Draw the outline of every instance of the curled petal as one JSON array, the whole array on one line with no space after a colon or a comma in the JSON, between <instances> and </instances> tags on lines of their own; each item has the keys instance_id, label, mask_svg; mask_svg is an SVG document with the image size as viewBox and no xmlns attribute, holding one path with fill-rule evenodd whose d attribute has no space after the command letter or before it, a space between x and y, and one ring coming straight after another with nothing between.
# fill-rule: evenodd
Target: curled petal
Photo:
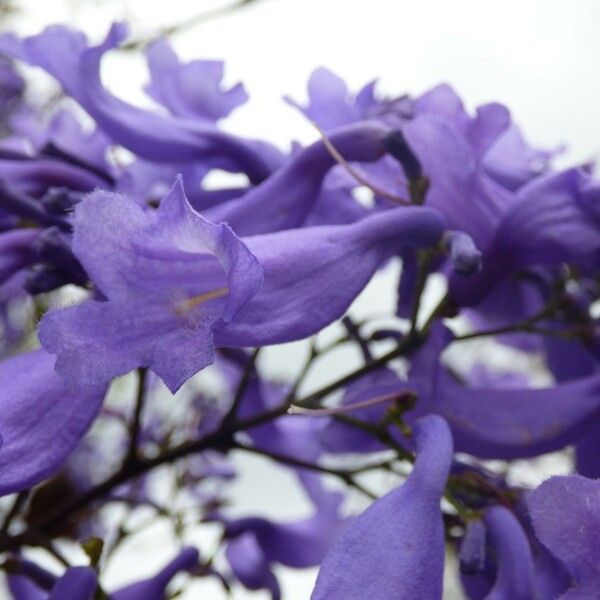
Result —
<instances>
[{"instance_id":1,"label":"curled petal","mask_svg":"<svg viewBox=\"0 0 600 600\"><path fill-rule=\"evenodd\" d=\"M578 168L540 177L520 189L514 201L498 222L489 246L484 248L483 269L477 276L467 279L453 277L449 284L449 292L453 300L461 306L471 306L481 301L496 285L515 269L535 265L554 265L563 262L585 261L594 257L600 249L600 223L584 202L584 193L590 177Z\"/></svg>"},{"instance_id":2,"label":"curled petal","mask_svg":"<svg viewBox=\"0 0 600 600\"><path fill-rule=\"evenodd\" d=\"M420 392L420 399L416 411L417 415L432 412L442 415L448 422L452 430L457 450L483 458L511 459L529 457L560 449L576 440L586 432L600 413L600 375L596 374L543 389L526 389L472 388L464 386L455 379L439 361L439 354L449 341L442 330L438 328L438 333L434 333L429 343L413 363L413 383ZM430 359L433 364L427 367L425 361Z\"/></svg>"},{"instance_id":3,"label":"curled petal","mask_svg":"<svg viewBox=\"0 0 600 600\"><path fill-rule=\"evenodd\" d=\"M224 71L223 61L196 60L182 65L166 40L159 40L151 45L147 51L147 56L151 79L145 90L152 98L167 108L173 114L178 116L214 122L226 116L237 107L247 101L248 97L242 84L238 84L227 90L221 88Z\"/></svg>"},{"instance_id":4,"label":"curled petal","mask_svg":"<svg viewBox=\"0 0 600 600\"><path fill-rule=\"evenodd\" d=\"M254 535L250 532L244 534L228 543L226 551L226 557L237 579L247 588L253 590L268 589L271 594L271 600L280 600L281 592L279 584L271 569L271 565L264 555L263 551Z\"/></svg>"},{"instance_id":5,"label":"curled petal","mask_svg":"<svg viewBox=\"0 0 600 600\"><path fill-rule=\"evenodd\" d=\"M71 567L65 573L57 582L47 600L92 600L96 591L97 585L97 576L95 571L89 567Z\"/></svg>"},{"instance_id":6,"label":"curled petal","mask_svg":"<svg viewBox=\"0 0 600 600\"><path fill-rule=\"evenodd\" d=\"M23 40L7 35L0 38L0 50L13 57L41 67L58 80L66 91L88 112L105 134L142 158L154 161L175 163L196 160L209 157L216 160L221 167L246 172L251 180L260 181L268 176L277 165L271 164L274 152L264 153L256 144L244 141L218 130L213 123L200 122L180 117L159 115L136 107L114 96L104 87L100 78L100 65L103 55L120 44L127 36L127 28L122 24L114 24L101 45L89 47L83 34L61 26L50 27L40 34Z\"/></svg>"},{"instance_id":7,"label":"curled petal","mask_svg":"<svg viewBox=\"0 0 600 600\"><path fill-rule=\"evenodd\" d=\"M55 358L41 350L14 356L0 363L0 434L2 441L0 448L0 496L31 487L56 472L64 463L88 429L99 411L104 393L104 388L78 389L69 389L54 370Z\"/></svg>"},{"instance_id":8,"label":"curled petal","mask_svg":"<svg viewBox=\"0 0 600 600\"><path fill-rule=\"evenodd\" d=\"M552 477L544 482L527 496L526 500L536 536L568 569L573 579L573 586L560 600L590 600L596 596L600 585L600 572L598 568L598 558L600 554L600 480L588 479L579 475Z\"/></svg>"},{"instance_id":9,"label":"curled petal","mask_svg":"<svg viewBox=\"0 0 600 600\"><path fill-rule=\"evenodd\" d=\"M114 600L159 600L165 599L165 590L168 585L175 575L182 571L189 571L198 564L199 556L198 550L193 547L187 547L182 550L173 560L157 573L154 577L141 581L135 583L111 593L110 598Z\"/></svg>"},{"instance_id":10,"label":"curled petal","mask_svg":"<svg viewBox=\"0 0 600 600\"><path fill-rule=\"evenodd\" d=\"M328 150L323 141L317 141L293 156L288 163L261 184L247 193L241 198L232 200L207 211L203 214L213 222L225 221L240 235L246 236L272 232L301 226L309 216L318 199L325 176L337 163ZM347 161L373 162L384 156L385 150L383 142L388 129L378 124L368 122L342 127L333 131L328 137L330 142ZM344 197L346 203L352 203L352 198Z\"/></svg>"},{"instance_id":11,"label":"curled petal","mask_svg":"<svg viewBox=\"0 0 600 600\"><path fill-rule=\"evenodd\" d=\"M349 526L324 560L311 599L318 600L341 598L348 600L361 600L365 598L376 598L380 600L397 600L400 589L405 600L440 599L442 595L442 582L444 559L444 531L439 503L445 487L453 452L450 431L444 420L436 416L428 416L418 422L415 429L417 452L417 459L412 473L404 484L376 501Z\"/></svg>"},{"instance_id":12,"label":"curled petal","mask_svg":"<svg viewBox=\"0 0 600 600\"><path fill-rule=\"evenodd\" d=\"M484 569L485 563L485 551L486 531L485 526L481 520L474 520L467 523L466 531L460 547L459 557L461 573L472 575L480 572Z\"/></svg>"},{"instance_id":13,"label":"curled petal","mask_svg":"<svg viewBox=\"0 0 600 600\"><path fill-rule=\"evenodd\" d=\"M309 119L315 122L326 131L364 119L368 110L378 105L373 96L373 83L367 85L356 96L352 97L344 81L330 70L320 67L311 74L308 84L309 105L305 107L288 97L285 98L288 103L298 109Z\"/></svg>"},{"instance_id":14,"label":"curled petal","mask_svg":"<svg viewBox=\"0 0 600 600\"><path fill-rule=\"evenodd\" d=\"M20 270L33 262L34 256L32 245L34 241L40 233L40 229L19 229L0 233L0 285L6 281Z\"/></svg>"},{"instance_id":15,"label":"curled petal","mask_svg":"<svg viewBox=\"0 0 600 600\"><path fill-rule=\"evenodd\" d=\"M502 507L491 507L484 518L489 537L489 541L496 554L497 568L496 580L485 600L530 600L533 596L533 561L527 538L521 526L515 516L509 511Z\"/></svg>"},{"instance_id":16,"label":"curled petal","mask_svg":"<svg viewBox=\"0 0 600 600\"><path fill-rule=\"evenodd\" d=\"M438 212L426 208L409 207L380 212L349 225L315 227L285 231L267 235L250 237L243 239L250 250L258 259L264 269L264 282L259 292L228 324L215 329L216 344L228 346L249 346L279 343L303 338L316 332L341 316L384 261L402 249L425 247L436 243L443 231L444 223Z\"/></svg>"}]
</instances>

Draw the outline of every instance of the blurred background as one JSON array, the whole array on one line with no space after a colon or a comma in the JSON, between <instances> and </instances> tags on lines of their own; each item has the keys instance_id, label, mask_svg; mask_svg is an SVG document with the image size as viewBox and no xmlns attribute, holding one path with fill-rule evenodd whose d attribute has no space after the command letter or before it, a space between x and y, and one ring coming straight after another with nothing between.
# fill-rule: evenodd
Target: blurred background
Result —
<instances>
[{"instance_id":1,"label":"blurred background","mask_svg":"<svg viewBox=\"0 0 600 600\"><path fill-rule=\"evenodd\" d=\"M125 20L131 24L132 39L141 43L166 33L182 60L197 58L225 59L228 82L243 81L251 100L225 121L225 128L244 135L267 139L286 149L292 140L310 142L318 137L312 125L281 100L284 93L302 101L306 98L306 80L313 69L324 65L344 78L352 90L377 77L381 94L418 94L443 81L455 87L469 109L493 100L507 105L533 145L552 148L566 147L558 163L583 162L600 157L600 2L596 0L505 0L501 2L423 0L410 2L405 0L252 0L239 3L202 0L171 0L164 2L101 0L0 0L0 29L31 35L51 23L61 22L84 30L93 41L102 37L113 20ZM308 507L292 478L258 459L236 457L241 476L229 494L235 503L235 514L267 514L283 519L300 517ZM171 556L167 529L155 528L123 547L121 557L129 556L127 563L117 557L108 570L108 588L148 574ZM151 105L141 88L148 76L140 47L111 53L103 63L103 79L114 93L142 105ZM390 271L377 277L351 309L356 317L392 309L394 299ZM297 371L306 347L301 343L265 351L260 360L273 376L284 377ZM307 391L333 378L334 373L351 369L358 356L348 347L332 354L307 381ZM285 600L308 599L316 572L280 570ZM564 468L567 458L554 456L537 462L535 469L521 475L537 481ZM214 583L197 583L183 598L221 598ZM33 94L50 95L54 85L38 71L29 72ZM190 532L190 538L206 549L213 541L210 532ZM259 600L268 596L234 589L233 598ZM449 582L445 598L461 598L454 584ZM350 497L349 510L360 510L362 499ZM210 372L202 375L209 385Z\"/></svg>"}]
</instances>

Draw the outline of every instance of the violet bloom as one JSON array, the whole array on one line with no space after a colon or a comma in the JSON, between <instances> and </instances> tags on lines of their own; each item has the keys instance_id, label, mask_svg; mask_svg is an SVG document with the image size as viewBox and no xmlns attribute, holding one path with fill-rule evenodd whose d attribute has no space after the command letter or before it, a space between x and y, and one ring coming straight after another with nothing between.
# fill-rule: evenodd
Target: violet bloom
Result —
<instances>
[{"instance_id":1,"label":"violet bloom","mask_svg":"<svg viewBox=\"0 0 600 600\"><path fill-rule=\"evenodd\" d=\"M25 267L29 266L34 260L34 253L31 245L40 233L40 229L20 229L11 231L0 233L0 286L4 283L19 271Z\"/></svg>"},{"instance_id":2,"label":"violet bloom","mask_svg":"<svg viewBox=\"0 0 600 600\"><path fill-rule=\"evenodd\" d=\"M76 306L50 312L43 319L38 333L44 347L58 356L56 369L70 382L99 383L143 365L153 369L172 391L213 360L215 346L243 347L292 341L311 335L341 316L381 264L400 247L422 247L435 243L443 231L443 221L433 210L415 207L395 209L346 226L314 227L240 239L224 224L215 225L202 218L186 201L180 181L162 202L158 210L143 210L138 204L121 196L96 191L75 209L73 247L76 256L107 301L90 300Z\"/></svg>"},{"instance_id":3,"label":"violet bloom","mask_svg":"<svg viewBox=\"0 0 600 600\"><path fill-rule=\"evenodd\" d=\"M566 566L572 578L572 586L559 598L563 600L590 600L597 598L600 585L599 559L600 555L600 481L585 478L578 475L552 477L526 496L526 500L536 536L550 551L559 560Z\"/></svg>"},{"instance_id":4,"label":"violet bloom","mask_svg":"<svg viewBox=\"0 0 600 600\"><path fill-rule=\"evenodd\" d=\"M92 600L95 594L97 586L97 577L95 571L89 567L71 567L65 573L56 583L47 599L48 600Z\"/></svg>"},{"instance_id":5,"label":"violet bloom","mask_svg":"<svg viewBox=\"0 0 600 600\"><path fill-rule=\"evenodd\" d=\"M111 593L109 599L114 600L160 600L165 599L165 592L166 588L175 575L183 571L191 571L194 567L198 565L199 557L199 553L197 549L193 547L186 547L170 562L158 572L155 576L132 584Z\"/></svg>"},{"instance_id":6,"label":"violet bloom","mask_svg":"<svg viewBox=\"0 0 600 600\"><path fill-rule=\"evenodd\" d=\"M269 589L274 600L280 597L279 585L272 569L275 563L295 568L305 568L318 565L322 562L333 543L347 525L348 519L341 515L342 494L334 491L327 491L316 474L299 470L299 478L314 507L314 511L309 517L291 522L277 523L261 517L250 517L234 519L222 518L225 528L224 534L228 541L226 555L236 577L249 589Z\"/></svg>"},{"instance_id":7,"label":"violet bloom","mask_svg":"<svg viewBox=\"0 0 600 600\"><path fill-rule=\"evenodd\" d=\"M450 431L444 420L436 416L428 416L419 421L415 428L417 458L413 471L403 485L376 501L349 526L322 563L311 600L339 599L354 600L373 598L380 600L396 600L400 597L406 600L441 599L444 561L444 530L440 506L452 460L453 451Z\"/></svg>"},{"instance_id":8,"label":"violet bloom","mask_svg":"<svg viewBox=\"0 0 600 600\"><path fill-rule=\"evenodd\" d=\"M104 387L69 389L54 370L55 359L41 349L6 359L0 363L0 434L2 441L0 448L0 496L31 487L59 470L84 435L99 412L104 393Z\"/></svg>"},{"instance_id":9,"label":"violet bloom","mask_svg":"<svg viewBox=\"0 0 600 600\"><path fill-rule=\"evenodd\" d=\"M12 57L43 68L60 82L66 93L73 97L90 115L105 134L140 157L151 161L177 163L207 158L214 160L214 166L235 171L242 170L253 181L260 181L269 175L277 165L272 164L274 154L272 150L265 154L263 148L220 131L212 123L175 116L165 116L135 107L112 95L102 84L100 77L100 64L103 54L119 45L127 36L127 28L122 24L117 24L112 27L103 43L98 46L89 47L84 34L61 26L48 27L41 34L21 40L9 34L0 39L0 50ZM69 61L57 59L68 55Z\"/></svg>"},{"instance_id":10,"label":"violet bloom","mask_svg":"<svg viewBox=\"0 0 600 600\"><path fill-rule=\"evenodd\" d=\"M495 582L490 592L486 596L486 600L530 600L533 596L533 561L527 538L516 517L504 507L493 507L486 512L485 521L490 545L495 551L497 570Z\"/></svg>"},{"instance_id":11,"label":"violet bloom","mask_svg":"<svg viewBox=\"0 0 600 600\"><path fill-rule=\"evenodd\" d=\"M262 281L262 270L256 259L226 225L213 225L194 212L188 204L179 182L162 202L158 210L147 210L120 196L97 191L79 205L75 211L73 249L99 290L109 301L90 300L79 305L47 314L40 327L40 338L45 347L58 354L57 369L68 381L88 383L105 381L143 365L151 367L173 391L214 359L212 331L219 320L229 321L257 291ZM77 358L87 353L88 357L82 361Z\"/></svg>"},{"instance_id":12,"label":"violet bloom","mask_svg":"<svg viewBox=\"0 0 600 600\"><path fill-rule=\"evenodd\" d=\"M563 172L555 173L539 178L520 189L509 206L498 215L488 236L479 246L483 251L483 269L477 276L466 279L454 276L450 281L450 295L457 304L471 306L479 302L508 275L518 269L536 265L551 266L566 262L585 263L595 259L600 251L600 220L594 211L595 199L600 193L600 184L581 169L570 169Z\"/></svg>"},{"instance_id":13,"label":"violet bloom","mask_svg":"<svg viewBox=\"0 0 600 600\"><path fill-rule=\"evenodd\" d=\"M97 574L91 567L69 567L61 577L57 577L53 574L28 561L20 561L19 575L9 575L9 582L10 591L14 600L91 600L96 597L97 585ZM166 588L175 575L183 571L190 571L198 564L199 554L197 548L187 547L182 550L173 560L152 577L129 585L108 594L108 600L164 600Z\"/></svg>"},{"instance_id":14,"label":"violet bloom","mask_svg":"<svg viewBox=\"0 0 600 600\"><path fill-rule=\"evenodd\" d=\"M537 264L554 265L562 261L591 260L600 248L597 217L588 198L595 193L588 180L575 170L539 178L551 154L528 149L511 121L507 110L497 103L480 107L475 116L468 115L456 93L447 85L439 86L415 99L402 98L396 101L374 101L371 87L367 87L352 99L342 81L326 71L319 70L309 85L310 105L303 111L326 127L368 118L399 130L431 183L425 199L426 204L439 210L447 220L449 228L468 234L474 247L469 252L469 268L463 261L455 262L458 272L476 270L479 258L477 250L482 253L482 270L477 276L466 279L459 274L451 277L450 296L459 305L472 305L484 298L493 286L517 269ZM388 188L406 185L393 170L386 175L384 170L383 176ZM412 273L410 256L403 256L408 266L403 277ZM409 275L406 286L412 286L413 280ZM374 175L381 180L380 168ZM407 314L401 305L398 313Z\"/></svg>"},{"instance_id":15,"label":"violet bloom","mask_svg":"<svg viewBox=\"0 0 600 600\"><path fill-rule=\"evenodd\" d=\"M551 158L556 152L536 149L527 144L516 125L511 123L509 114L505 107L495 103L479 107L474 117L468 114L461 100L451 86L442 83L418 97L401 96L393 99L378 98L375 92L376 81L369 82L356 93L351 93L342 79L327 69L319 68L312 73L308 83L309 105L303 106L287 97L287 101L326 130L362 120L379 120L394 127L406 126L408 142L423 156L445 152L442 148L432 146L429 152L420 152L420 140L427 141L427 131L447 140L459 154L471 157L460 169L458 161L451 161L444 167L442 160L436 165L443 170L435 170L436 158L426 158L424 173L431 176L441 174L454 175L465 174L455 180L468 184L468 174L476 169L509 190L513 190L545 171ZM377 171L378 176L392 181L395 175L391 161L387 161ZM432 176L437 185L448 185L450 178ZM446 203L456 200L448 196Z\"/></svg>"},{"instance_id":16,"label":"violet bloom","mask_svg":"<svg viewBox=\"0 0 600 600\"><path fill-rule=\"evenodd\" d=\"M470 388L458 382L439 360L440 353L451 340L451 335L440 325L435 328L427 344L413 360L410 385L416 389L419 399L412 418L425 413L441 414L452 428L456 449L483 458L495 458L508 459L528 457L560 449L576 440L586 432L600 413L600 373L541 389L526 389Z\"/></svg>"},{"instance_id":17,"label":"violet bloom","mask_svg":"<svg viewBox=\"0 0 600 600\"><path fill-rule=\"evenodd\" d=\"M250 191L241 198L229 201L206 211L205 216L214 221L226 221L240 235L254 235L298 227L304 224L314 210L323 186L323 180L330 170L338 163L331 155L323 141L319 140L298 152L283 166L267 180ZM378 160L385 154L385 138L390 130L376 123L364 122L334 130L330 135L330 141L346 160L368 163ZM355 202L349 194L342 199L352 206ZM322 200L325 204L332 197L326 196ZM337 210L342 214L346 211Z\"/></svg>"},{"instance_id":18,"label":"violet bloom","mask_svg":"<svg viewBox=\"0 0 600 600\"><path fill-rule=\"evenodd\" d=\"M285 98L288 103L297 108L311 120L315 122L327 131L351 123L367 119L374 116L380 104L374 97L374 91L375 81L368 83L353 97L342 79L327 69L322 67L315 69L308 80L308 89L309 105L304 107L289 97Z\"/></svg>"},{"instance_id":19,"label":"violet bloom","mask_svg":"<svg viewBox=\"0 0 600 600\"><path fill-rule=\"evenodd\" d=\"M244 242L263 266L264 281L258 293L238 314L231 322L215 331L215 341L222 346L254 346L280 343L301 339L312 335L342 316L349 306L384 262L405 248L423 248L436 244L444 230L444 221L437 211L419 207L406 207L373 214L357 222L345 225L309 227L244 238Z\"/></svg>"},{"instance_id":20,"label":"violet bloom","mask_svg":"<svg viewBox=\"0 0 600 600\"><path fill-rule=\"evenodd\" d=\"M223 89L224 65L223 61L205 60L196 60L182 64L166 40L160 40L151 44L146 53L151 80L145 87L145 91L157 102L167 108L171 114L186 118L215 122L229 115L233 110L246 102L248 97L243 85L239 82L229 89Z\"/></svg>"},{"instance_id":21,"label":"violet bloom","mask_svg":"<svg viewBox=\"0 0 600 600\"><path fill-rule=\"evenodd\" d=\"M467 597L471 600L530 600L538 597L535 592L534 571L534 562L528 539L518 519L506 507L494 506L487 510L484 518L485 528L480 531L487 532L487 540L485 560L485 567L476 573L463 574L461 578ZM540 600L546 596L540 596Z\"/></svg>"},{"instance_id":22,"label":"violet bloom","mask_svg":"<svg viewBox=\"0 0 600 600\"><path fill-rule=\"evenodd\" d=\"M22 77L16 73L9 62L4 60L0 60L0 132L6 125L6 120L18 105L21 101L25 86Z\"/></svg>"}]
</instances>

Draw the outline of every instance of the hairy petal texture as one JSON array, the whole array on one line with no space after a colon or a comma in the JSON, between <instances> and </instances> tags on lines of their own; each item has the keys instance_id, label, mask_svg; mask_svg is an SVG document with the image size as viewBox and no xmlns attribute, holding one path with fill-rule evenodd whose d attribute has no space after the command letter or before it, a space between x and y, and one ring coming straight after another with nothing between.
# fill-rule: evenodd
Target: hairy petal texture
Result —
<instances>
[{"instance_id":1,"label":"hairy petal texture","mask_svg":"<svg viewBox=\"0 0 600 600\"><path fill-rule=\"evenodd\" d=\"M190 208L179 180L157 210L145 210L135 203L119 195L97 191L81 203L75 211L73 250L107 301L90 300L81 304L49 312L40 323L39 334L43 345L58 356L57 369L67 381L90 383L106 381L140 366L150 366L174 392L190 377L214 359L212 330L217 322L227 322L256 293L262 282L262 270L256 259L226 225L213 225Z\"/></svg>"},{"instance_id":2,"label":"hairy petal texture","mask_svg":"<svg viewBox=\"0 0 600 600\"><path fill-rule=\"evenodd\" d=\"M527 495L526 500L536 536L567 568L573 579L573 587L560 597L561 600L591 600L597 597L600 586L600 480L588 479L579 475L552 477L541 484L538 488Z\"/></svg>"},{"instance_id":3,"label":"hairy petal texture","mask_svg":"<svg viewBox=\"0 0 600 600\"><path fill-rule=\"evenodd\" d=\"M54 357L41 350L17 355L0 363L0 434L2 441L0 448L0 496L31 487L56 472L64 463L88 429L99 411L104 394L104 388L82 389L69 389L54 370Z\"/></svg>"},{"instance_id":4,"label":"hairy petal texture","mask_svg":"<svg viewBox=\"0 0 600 600\"><path fill-rule=\"evenodd\" d=\"M405 483L375 502L350 525L325 559L320 569L312 600L325 600L329 599L362 600L367 597L382 600L401 600L441 599L444 558L444 533L440 505L452 459L453 447L450 431L444 420L436 416L428 416L418 422L415 429L417 458L413 471Z\"/></svg>"}]
</instances>

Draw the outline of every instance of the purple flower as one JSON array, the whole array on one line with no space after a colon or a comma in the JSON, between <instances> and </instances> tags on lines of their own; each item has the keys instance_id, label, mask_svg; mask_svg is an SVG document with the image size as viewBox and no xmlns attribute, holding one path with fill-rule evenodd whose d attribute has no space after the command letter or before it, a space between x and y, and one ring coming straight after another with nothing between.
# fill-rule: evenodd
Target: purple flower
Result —
<instances>
[{"instance_id":1,"label":"purple flower","mask_svg":"<svg viewBox=\"0 0 600 600\"><path fill-rule=\"evenodd\" d=\"M323 562L311 600L339 599L360 600L367 597L382 600L396 600L400 591L405 600L441 599L444 558L444 530L439 502L444 491L452 459L452 440L449 428L441 417L429 416L418 422L415 429L417 457L413 471L403 485L378 500L355 520L341 536Z\"/></svg>"},{"instance_id":2,"label":"purple flower","mask_svg":"<svg viewBox=\"0 0 600 600\"><path fill-rule=\"evenodd\" d=\"M86 567L71 567L65 573L57 582L48 597L48 600L63 600L67 599L74 600L92 600L94 596L97 586L97 577L95 572L92 568Z\"/></svg>"},{"instance_id":3,"label":"purple flower","mask_svg":"<svg viewBox=\"0 0 600 600\"><path fill-rule=\"evenodd\" d=\"M533 456L563 448L585 433L600 413L600 375L598 374L542 389L527 389L469 388L459 383L439 360L439 354L449 342L448 334L438 327L428 344L413 362L411 380L419 395L415 416L430 412L442 415L446 419L452 430L456 449L483 458L496 458L509 459ZM432 361L429 367L425 366L428 360Z\"/></svg>"},{"instance_id":4,"label":"purple flower","mask_svg":"<svg viewBox=\"0 0 600 600\"><path fill-rule=\"evenodd\" d=\"M309 106L304 107L289 97L285 98L288 103L297 108L306 115L306 117L320 125L324 129L328 131L347 124L367 119L373 116L380 104L374 97L374 89L375 81L368 83L355 95L351 94L343 80L328 69L320 67L311 74L308 83Z\"/></svg>"},{"instance_id":5,"label":"purple flower","mask_svg":"<svg viewBox=\"0 0 600 600\"><path fill-rule=\"evenodd\" d=\"M582 169L571 169L539 178L520 189L512 202L495 221L488 238L479 246L483 251L483 269L477 276L466 279L454 276L450 281L450 296L460 305L474 305L483 299L495 286L516 269L539 265L549 266L567 262L584 262L594 260L600 251L600 221L594 213L588 200L599 187Z\"/></svg>"},{"instance_id":6,"label":"purple flower","mask_svg":"<svg viewBox=\"0 0 600 600\"><path fill-rule=\"evenodd\" d=\"M221 89L224 72L224 65L223 61L196 60L182 65L166 40L159 40L151 45L146 52L151 79L145 90L153 99L166 108L174 115L211 122L215 122L229 115L234 109L247 101L248 96L241 82L227 90Z\"/></svg>"},{"instance_id":7,"label":"purple flower","mask_svg":"<svg viewBox=\"0 0 600 600\"><path fill-rule=\"evenodd\" d=\"M64 463L88 429L99 411L104 394L104 387L69 389L54 370L55 358L41 350L21 354L0 363L0 434L2 441L0 448L0 496L31 487L56 472Z\"/></svg>"},{"instance_id":8,"label":"purple flower","mask_svg":"<svg viewBox=\"0 0 600 600\"><path fill-rule=\"evenodd\" d=\"M534 566L532 554L527 536L516 517L506 508L499 506L493 506L486 512L484 520L487 533L487 560L486 569L482 574L464 575L462 580L469 598L473 600L530 600L535 597L534 590Z\"/></svg>"},{"instance_id":9,"label":"purple flower","mask_svg":"<svg viewBox=\"0 0 600 600\"><path fill-rule=\"evenodd\" d=\"M169 563L164 567L154 576L148 579L137 582L116 591L110 594L111 600L157 600L163 600L165 597L165 591L167 586L175 575L182 571L191 571L194 567L198 565L199 558L199 554L197 549L193 547L186 547Z\"/></svg>"},{"instance_id":10,"label":"purple flower","mask_svg":"<svg viewBox=\"0 0 600 600\"><path fill-rule=\"evenodd\" d=\"M600 554L600 481L587 479L578 475L552 477L541 484L538 488L527 495L526 500L536 536L567 568L572 578L572 586L564 595L560 596L561 600L591 600L597 596L600 585L600 572L598 565Z\"/></svg>"},{"instance_id":11,"label":"purple flower","mask_svg":"<svg viewBox=\"0 0 600 600\"><path fill-rule=\"evenodd\" d=\"M74 252L107 301L92 300L45 315L38 332L45 349L58 355L56 369L69 381L89 384L102 382L144 365L155 371L173 392L214 358L214 345L240 347L284 342L307 337L341 316L381 264L399 247L419 247L433 244L442 234L443 222L435 212L425 208L406 208L375 215L352 225L294 230L240 240L225 224L213 225L190 208L179 181L157 210L145 210L127 198L98 191L79 205L75 211L73 245Z\"/></svg>"},{"instance_id":12,"label":"purple flower","mask_svg":"<svg viewBox=\"0 0 600 600\"><path fill-rule=\"evenodd\" d=\"M16 273L33 262L34 256L32 248L32 243L40 233L40 229L20 229L16 230L0 233L0 286L9 279Z\"/></svg>"},{"instance_id":13,"label":"purple flower","mask_svg":"<svg viewBox=\"0 0 600 600\"><path fill-rule=\"evenodd\" d=\"M143 365L151 367L174 392L183 382L212 361L214 357L212 331L219 320L229 321L258 290L262 279L261 267L246 247L226 225L213 225L194 212L185 199L179 182L164 199L158 210L147 210L120 196L97 191L78 206L75 213L73 247L76 254L107 301L92 300L46 315L40 327L40 338L45 347L58 354L57 369L68 381L88 383L105 381Z\"/></svg>"},{"instance_id":14,"label":"purple flower","mask_svg":"<svg viewBox=\"0 0 600 600\"><path fill-rule=\"evenodd\" d=\"M25 87L23 79L16 73L9 62L4 60L0 60L0 128L3 129L6 127L6 120L20 103Z\"/></svg>"},{"instance_id":15,"label":"purple flower","mask_svg":"<svg viewBox=\"0 0 600 600\"><path fill-rule=\"evenodd\" d=\"M320 564L331 546L347 524L347 519L340 515L340 508L343 498L342 494L325 490L318 476L313 473L299 471L299 477L314 506L314 513L306 519L284 523L276 523L260 517L250 517L235 519L221 518L225 526L225 536L228 540L226 556L237 578L249 589L270 589L273 598L279 598L279 585L271 570L273 564L277 563L296 568L304 568Z\"/></svg>"},{"instance_id":16,"label":"purple flower","mask_svg":"<svg viewBox=\"0 0 600 600\"><path fill-rule=\"evenodd\" d=\"M443 232L444 221L437 212L427 208L407 207L376 213L357 222L346 225L309 227L244 238L249 249L258 259L264 270L264 281L258 293L236 316L231 322L215 331L215 341L222 346L250 346L279 343L301 339L315 333L342 316L351 303L385 261L403 249L427 247L436 243Z\"/></svg>"},{"instance_id":17,"label":"purple flower","mask_svg":"<svg viewBox=\"0 0 600 600\"><path fill-rule=\"evenodd\" d=\"M337 164L322 141L318 141L299 151L280 169L264 182L256 187L240 198L225 202L205 212L206 217L216 222L224 220L240 235L254 235L298 227L304 224L314 209L323 186L323 180L333 166ZM385 154L384 140L389 129L373 123L362 123L334 130L329 137L331 142L346 160L368 163L377 160ZM343 200L352 206L355 202L349 194L344 194ZM323 203L332 200L327 194L323 199Z\"/></svg>"},{"instance_id":18,"label":"purple flower","mask_svg":"<svg viewBox=\"0 0 600 600\"><path fill-rule=\"evenodd\" d=\"M9 583L11 592L15 600L91 600L95 597L98 582L96 572L91 567L69 567L60 578L28 561L19 561L21 574L9 576ZM186 547L168 564L154 576L148 579L136 582L109 594L110 600L164 600L166 588L175 575L182 571L190 571L198 564L199 556L198 550L193 547Z\"/></svg>"},{"instance_id":19,"label":"purple flower","mask_svg":"<svg viewBox=\"0 0 600 600\"><path fill-rule=\"evenodd\" d=\"M122 24L117 24L112 27L103 43L94 47L88 47L86 38L82 33L60 26L49 27L41 34L21 40L8 33L0 41L0 50L12 57L43 68L60 82L66 93L73 97L90 115L105 134L142 158L159 162L177 163L207 158L214 160L214 166L246 172L251 180L261 181L278 165L271 164L275 154L271 148L266 153L264 147L240 139L220 131L211 123L175 116L164 116L135 107L119 99L104 88L100 79L100 64L103 54L119 45L127 35L127 28Z\"/></svg>"}]
</instances>

